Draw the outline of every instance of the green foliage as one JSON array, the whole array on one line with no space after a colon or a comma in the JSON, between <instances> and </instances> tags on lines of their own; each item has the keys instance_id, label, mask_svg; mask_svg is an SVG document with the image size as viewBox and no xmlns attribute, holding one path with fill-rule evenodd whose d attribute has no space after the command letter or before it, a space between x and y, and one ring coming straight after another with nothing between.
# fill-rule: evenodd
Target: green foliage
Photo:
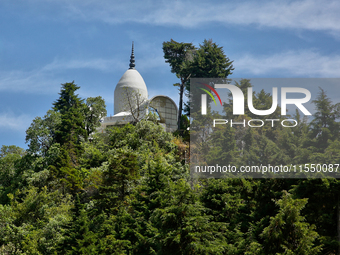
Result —
<instances>
[{"instance_id":1,"label":"green foliage","mask_svg":"<svg viewBox=\"0 0 340 255\"><path fill-rule=\"evenodd\" d=\"M106 107L104 99L100 96L96 97L90 97L86 99L86 106L84 109L85 121L85 125L86 131L88 136L95 131L96 128L100 126L100 120L101 118L106 117L107 114Z\"/></svg>"},{"instance_id":2,"label":"green foliage","mask_svg":"<svg viewBox=\"0 0 340 255\"><path fill-rule=\"evenodd\" d=\"M44 117L45 118L37 117L35 118L28 129L26 131L26 143L29 143L28 146L29 147L28 152L37 155L46 156L47 151L48 151L55 141L56 137L57 128L61 123L61 114L50 109Z\"/></svg>"},{"instance_id":3,"label":"green foliage","mask_svg":"<svg viewBox=\"0 0 340 255\"><path fill-rule=\"evenodd\" d=\"M224 53L223 49L211 40L204 40L203 44L197 48L190 43L180 43L171 39L171 41L163 42L163 49L165 62L170 64L171 72L176 74L177 78L181 79L180 82L173 85L179 87L179 93L180 97L179 102L179 109L177 121L178 121L178 129L182 135L183 129L182 117L183 101L183 93L186 92L189 96L190 92L190 78L225 78L232 73L233 67L232 62ZM185 110L188 115L190 110L187 104Z\"/></svg>"},{"instance_id":4,"label":"green foliage","mask_svg":"<svg viewBox=\"0 0 340 255\"><path fill-rule=\"evenodd\" d=\"M99 167L103 164L102 163L106 161L106 157L105 153L109 150L109 146L108 144L104 142L105 134L95 133L90 136L91 137L88 142L84 142L82 145L84 150L81 157L79 161L82 167L86 168Z\"/></svg>"},{"instance_id":5,"label":"green foliage","mask_svg":"<svg viewBox=\"0 0 340 255\"><path fill-rule=\"evenodd\" d=\"M203 44L200 44L194 55L189 68L191 74L190 78L220 78L227 82L227 76L231 75L233 70L234 70L232 62L224 53L223 48L219 46L211 40L204 40ZM193 112L198 112L200 108L199 106L195 104L196 100L190 100L185 106L185 111L189 116ZM190 84L188 81L185 85L185 91L187 96L194 96L196 91L192 88L190 88Z\"/></svg>"},{"instance_id":6,"label":"green foliage","mask_svg":"<svg viewBox=\"0 0 340 255\"><path fill-rule=\"evenodd\" d=\"M114 209L124 202L126 198L131 192L131 187L133 187L139 177L138 167L137 162L137 156L132 150L126 149L116 149L111 151L110 150L110 155L108 158L108 164L107 168L103 173L103 183L99 190L100 194L100 207L104 209L109 210Z\"/></svg>"},{"instance_id":7,"label":"green foliage","mask_svg":"<svg viewBox=\"0 0 340 255\"><path fill-rule=\"evenodd\" d=\"M190 179L187 155L201 158L204 163L212 164L217 158L226 165L231 164L236 166L264 164L279 165L320 163L325 164L337 164L340 157L338 105L331 102L322 90L315 102L317 111L310 125L296 112L294 118L300 123L296 127L285 129L278 127L249 128L211 127L212 118L224 118L209 108L206 116L192 114L190 133L199 142L188 148L187 139L166 132L152 116L135 124L113 127L100 134L95 132L98 121L105 112L105 102L99 97L82 100L74 93L79 87L72 82L63 84L59 99L54 104L54 109L47 112L46 116L35 118L26 132L27 151L15 146L2 146L0 153L0 254L190 254L337 254L340 246L340 210L339 181L333 178L321 179L246 179L242 178L210 179ZM231 61L227 67L222 49L210 41L206 41L197 49L190 51L191 44L180 44L173 41L169 49L183 54L171 56L171 50L167 53L176 74L187 71L196 64L192 75L205 75L215 60L223 66L210 71L211 75L224 76L232 71ZM253 94L254 108L267 110L271 105L271 95L263 91ZM244 92L252 84L247 80L242 80L237 84ZM223 106L227 116L232 110L232 100ZM190 123L183 115L181 129L186 129ZM282 119L279 111L269 116L259 117ZM254 118L250 112L245 112L244 119ZM182 131L181 136L189 135Z\"/></svg>"},{"instance_id":8,"label":"green foliage","mask_svg":"<svg viewBox=\"0 0 340 255\"><path fill-rule=\"evenodd\" d=\"M191 78L225 78L232 74L232 70L234 70L232 63L229 58L225 55L222 47L220 47L210 39L211 40L204 40L204 41L197 50L194 55L193 60L191 66L191 71L192 73Z\"/></svg>"},{"instance_id":9,"label":"green foliage","mask_svg":"<svg viewBox=\"0 0 340 255\"><path fill-rule=\"evenodd\" d=\"M0 203L4 203L4 204L8 202L7 194L13 190L17 188L19 180L18 179L18 175L20 175L20 169L18 169L22 158L26 154L25 150L19 147L13 145L9 146L3 145L0 150Z\"/></svg>"},{"instance_id":10,"label":"green foliage","mask_svg":"<svg viewBox=\"0 0 340 255\"><path fill-rule=\"evenodd\" d=\"M53 254L56 248L55 243L64 239L64 230L63 225L67 223L70 219L69 215L69 211L72 205L71 199L69 195L64 196L57 191L49 192L45 187L40 191L34 187L28 187L25 190L19 191L15 194L9 194L11 200L10 205L0 205L0 217L1 221L0 226L0 246L4 245L5 249L12 247L11 249L25 251L26 254Z\"/></svg>"},{"instance_id":11,"label":"green foliage","mask_svg":"<svg viewBox=\"0 0 340 255\"><path fill-rule=\"evenodd\" d=\"M16 173L16 166L21 157L25 155L25 151L21 148L13 145L11 146L7 146L3 145L0 150L0 187L7 187L11 185L11 180L15 177Z\"/></svg>"},{"instance_id":12,"label":"green foliage","mask_svg":"<svg viewBox=\"0 0 340 255\"><path fill-rule=\"evenodd\" d=\"M327 96L324 90L320 88L320 92L316 100L313 101L316 107L316 112L312 121L310 125L311 127L310 138L312 138L312 145L317 148L316 152L323 152L327 148L329 144L329 140L333 140L338 139L340 127L338 122L335 121L340 117L340 104L333 104Z\"/></svg>"},{"instance_id":13,"label":"green foliage","mask_svg":"<svg viewBox=\"0 0 340 255\"><path fill-rule=\"evenodd\" d=\"M191 59L194 52L195 52L195 47L191 44L193 43L179 43L171 39L171 41L165 42L163 42L163 46L164 58L167 60L164 62L169 63L169 64L171 68L171 72L177 74L175 75L179 78L189 79L186 77L190 74L187 69L187 65L188 65Z\"/></svg>"},{"instance_id":14,"label":"green foliage","mask_svg":"<svg viewBox=\"0 0 340 255\"><path fill-rule=\"evenodd\" d=\"M185 86L185 84L189 82L189 79L191 75L191 68L190 68L192 60L193 55L196 50L192 43L179 43L171 39L171 41L167 42L163 42L163 50L164 54L165 62L169 64L171 68L171 72L176 74L177 78L180 78L180 82L173 85L179 87L179 93L180 97L179 102L179 108L177 121L178 123L178 130L180 130L182 121L181 119L183 106L183 97Z\"/></svg>"},{"instance_id":15,"label":"green foliage","mask_svg":"<svg viewBox=\"0 0 340 255\"><path fill-rule=\"evenodd\" d=\"M70 166L74 167L78 165L78 159L82 152L81 141L87 138L88 134L86 133L85 124L85 118L83 113L85 106L83 100L78 97L75 93L76 90L81 88L72 82L63 84L61 90L59 99L53 103L55 111L60 113L61 117L61 122L57 126L55 142L59 143L61 147L69 156L69 158L64 158L66 162L62 161L62 165L66 166L70 165Z\"/></svg>"},{"instance_id":16,"label":"green foliage","mask_svg":"<svg viewBox=\"0 0 340 255\"><path fill-rule=\"evenodd\" d=\"M263 246L263 254L305 254L307 255L316 254L321 251L321 246L313 246L314 242L319 235L313 230L316 228L305 221L305 217L301 216L301 211L307 202L307 199L293 199L289 193L284 193L282 199L278 200L277 205L281 208L276 216L271 218L269 226L264 229L261 235L264 241Z\"/></svg>"},{"instance_id":17,"label":"green foliage","mask_svg":"<svg viewBox=\"0 0 340 255\"><path fill-rule=\"evenodd\" d=\"M72 210L72 220L67 228L64 235L65 237L63 241L59 246L59 250L60 254L98 254L96 250L96 243L97 241L96 236L93 232L89 230L90 221L84 208L80 201L78 194L74 201L74 206Z\"/></svg>"},{"instance_id":18,"label":"green foliage","mask_svg":"<svg viewBox=\"0 0 340 255\"><path fill-rule=\"evenodd\" d=\"M294 186L292 190L298 198L308 198L308 202L305 207L304 210L306 216L306 220L311 224L315 225L317 232L321 235L320 240L323 245L323 252L336 253L339 247L336 236L338 235L338 230L337 219L339 216L338 212L339 208L339 180L331 178L325 179L301 179L298 184Z\"/></svg>"},{"instance_id":19,"label":"green foliage","mask_svg":"<svg viewBox=\"0 0 340 255\"><path fill-rule=\"evenodd\" d=\"M199 201L197 194L184 180L180 180L170 184L162 195L165 204L159 208L155 209L154 213L151 217L151 220L159 230L160 232L156 239L161 254L222 254L230 248L223 233L227 231L225 224L211 221L211 218L205 214L206 210Z\"/></svg>"},{"instance_id":20,"label":"green foliage","mask_svg":"<svg viewBox=\"0 0 340 255\"><path fill-rule=\"evenodd\" d=\"M236 150L236 142L234 138L235 134L233 129L229 126L228 126L223 130L212 133L211 140L216 142L214 147L210 150L208 155L206 156L208 165L211 164L215 160L219 160L217 161L223 163L223 165L227 165L235 163L235 159L237 151Z\"/></svg>"}]
</instances>

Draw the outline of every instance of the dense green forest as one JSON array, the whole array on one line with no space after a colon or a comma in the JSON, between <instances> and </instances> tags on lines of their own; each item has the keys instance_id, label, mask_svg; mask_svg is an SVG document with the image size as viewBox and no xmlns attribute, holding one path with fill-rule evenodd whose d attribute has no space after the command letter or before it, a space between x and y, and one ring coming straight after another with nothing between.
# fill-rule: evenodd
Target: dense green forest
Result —
<instances>
[{"instance_id":1,"label":"dense green forest","mask_svg":"<svg viewBox=\"0 0 340 255\"><path fill-rule=\"evenodd\" d=\"M339 254L340 240L340 182L333 178L303 178L288 179L278 178L256 179L247 178L193 179L189 172L189 157L196 153L202 156L208 164L218 158L236 165L242 163L253 164L260 162L273 164L306 163L340 163L339 122L339 104L333 104L322 89L314 102L316 110L312 121L308 122L296 113L294 118L299 120L299 125L291 129L265 127L260 129L218 127L211 130L202 142L203 146L190 151L186 116L181 119L181 131L174 134L166 133L153 115L137 123L111 127L103 133L94 132L105 111L105 101L100 97L82 99L75 93L80 87L73 82L63 84L59 96L45 116L35 118L26 132L27 150L14 146L2 146L0 153L0 254L215 254ZM270 108L270 95L262 91L254 94L254 101L258 110ZM210 41L206 41L200 48L203 53L212 49L219 57L226 58L218 47ZM201 68L189 66L195 77L210 75L196 72ZM195 118L196 122L204 122L218 113L210 112L203 119ZM221 68L230 72L222 74L225 78L232 70L231 62L227 59L228 64ZM252 86L248 80L243 80L237 85L242 89ZM180 62L179 76L187 77L184 64ZM173 41L165 45L177 51L179 44ZM189 87L184 77L183 84L177 84L182 92ZM227 115L232 106L232 101L223 106ZM214 150L206 150L213 141L215 145Z\"/></svg>"},{"instance_id":2,"label":"dense green forest","mask_svg":"<svg viewBox=\"0 0 340 255\"><path fill-rule=\"evenodd\" d=\"M191 179L186 156L188 145L181 137L165 132L152 116L136 124L110 128L104 133L91 134L105 105L101 97L82 100L74 93L79 87L72 83L65 83L62 88L59 98L43 118L37 117L28 129L26 139L29 147L26 151L16 146L2 146L0 157L0 229L0 254L337 254L339 243L339 181L335 179ZM319 107L311 124L302 121L293 133L269 129L252 135L248 129L244 134L247 145L242 149L237 146L237 134L230 135L231 129L218 130L212 134L228 139L228 160L233 161L253 158L260 161L280 162L285 159L312 161L339 162L340 148L337 135L339 126L335 120L336 108L322 91L314 103ZM212 160L212 152L207 154L207 158ZM323 118L330 123L320 123ZM317 127L323 131L318 136ZM270 136L275 131L277 135ZM322 135L328 135L327 140Z\"/></svg>"}]
</instances>

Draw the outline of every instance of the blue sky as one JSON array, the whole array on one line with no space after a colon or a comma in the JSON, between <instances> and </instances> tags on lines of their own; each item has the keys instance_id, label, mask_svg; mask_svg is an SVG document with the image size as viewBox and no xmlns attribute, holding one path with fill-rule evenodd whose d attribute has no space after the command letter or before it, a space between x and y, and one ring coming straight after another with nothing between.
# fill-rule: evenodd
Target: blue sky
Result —
<instances>
[{"instance_id":1,"label":"blue sky","mask_svg":"<svg viewBox=\"0 0 340 255\"><path fill-rule=\"evenodd\" d=\"M235 69L232 77L260 77L283 78L293 77L318 78L340 78L340 2L319 0L299 1L211 1L153 0L147 1L77 0L1 0L0 5L0 146L13 144L25 148L25 131L36 116L43 116L59 96L60 84L73 81L81 87L78 91L80 97L101 96L106 100L108 115L113 114L113 94L115 86L128 67L132 40L135 44L136 68L145 80L150 96L166 94L178 102L178 92L172 84L179 82L163 59L162 43L171 39L181 42L191 42L197 46L205 39L211 39L224 49L225 53L233 62ZM332 87L330 95L332 99L339 100L338 87Z\"/></svg>"}]
</instances>

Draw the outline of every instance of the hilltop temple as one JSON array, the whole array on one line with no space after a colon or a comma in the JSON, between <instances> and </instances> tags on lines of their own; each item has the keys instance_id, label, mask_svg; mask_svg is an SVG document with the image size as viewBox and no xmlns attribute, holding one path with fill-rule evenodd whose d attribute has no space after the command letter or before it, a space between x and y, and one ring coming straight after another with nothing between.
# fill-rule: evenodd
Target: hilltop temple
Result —
<instances>
[{"instance_id":1,"label":"hilltop temple","mask_svg":"<svg viewBox=\"0 0 340 255\"><path fill-rule=\"evenodd\" d=\"M172 99L164 95L159 95L155 96L150 99L148 97L147 87L142 76L140 74L135 68L134 46L132 43L132 50L130 60L129 69L125 72L116 85L114 93L114 116L108 117L104 117L101 121L101 125L98 131L100 132L104 132L105 128L110 126L121 125L138 122L142 119L147 117L148 113L152 112L156 114L159 122L168 132L174 132L177 128L177 124L178 108Z\"/></svg>"}]
</instances>

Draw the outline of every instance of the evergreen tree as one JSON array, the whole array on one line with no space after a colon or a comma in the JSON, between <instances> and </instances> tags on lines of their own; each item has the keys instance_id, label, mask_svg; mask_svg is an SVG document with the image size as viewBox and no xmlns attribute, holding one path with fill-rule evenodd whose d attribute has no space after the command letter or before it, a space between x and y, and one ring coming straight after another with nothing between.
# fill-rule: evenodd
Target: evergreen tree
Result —
<instances>
[{"instance_id":1,"label":"evergreen tree","mask_svg":"<svg viewBox=\"0 0 340 255\"><path fill-rule=\"evenodd\" d=\"M160 233L155 238L158 248L159 254L231 254L235 254L235 248L227 242L227 238L222 234L227 232L226 224L221 222L214 222L206 213L207 209L198 201L197 190L191 188L188 183L182 180L170 183L162 195L165 204L159 208L155 209L151 216L151 220Z\"/></svg>"},{"instance_id":2,"label":"evergreen tree","mask_svg":"<svg viewBox=\"0 0 340 255\"><path fill-rule=\"evenodd\" d=\"M137 166L137 158L136 154L132 151L127 149L117 149L111 151L108 159L108 163L107 170L103 172L103 183L99 190L100 194L99 196L100 200L100 208L109 213L114 213L119 211L119 207L126 203L127 196L131 193L131 188L139 177L139 174Z\"/></svg>"},{"instance_id":3,"label":"evergreen tree","mask_svg":"<svg viewBox=\"0 0 340 255\"><path fill-rule=\"evenodd\" d=\"M78 165L78 159L82 151L81 141L87 138L87 134L85 128L85 119L83 110L85 106L83 100L78 97L75 93L76 90L80 88L74 82L62 84L61 92L59 93L60 97L57 101L53 103L55 111L59 112L61 116L61 121L57 128L55 141L61 145L63 157L62 160L62 165L69 167L74 167Z\"/></svg>"},{"instance_id":4,"label":"evergreen tree","mask_svg":"<svg viewBox=\"0 0 340 255\"><path fill-rule=\"evenodd\" d=\"M196 50L192 60L190 64L190 68L191 78L219 78L218 81L222 79L222 83L227 83L227 77L232 74L233 69L234 70L232 62L225 54L222 47L219 46L211 40L204 40L203 44L200 44L198 49ZM200 105L196 105L197 100L190 100L185 106L185 112L190 115L191 111L198 112L200 108ZM188 81L185 85L186 94L192 98L197 94L196 88L190 87L190 83Z\"/></svg>"},{"instance_id":5,"label":"evergreen tree","mask_svg":"<svg viewBox=\"0 0 340 255\"><path fill-rule=\"evenodd\" d=\"M227 223L228 232L225 233L228 240L237 250L236 254L243 254L246 244L246 234L249 228L252 219L251 216L256 202L249 198L252 196L254 186L253 181L242 178L226 178L224 179L209 179L201 180L201 184L203 187L200 198L203 203L204 207L208 209L207 214L213 216L213 222L222 222Z\"/></svg>"},{"instance_id":6,"label":"evergreen tree","mask_svg":"<svg viewBox=\"0 0 340 255\"><path fill-rule=\"evenodd\" d=\"M194 55L193 60L190 66L192 75L191 74L191 78L221 78L223 79L231 75L234 69L232 63L228 57L224 54L223 47L219 46L211 40L204 40L204 41L197 50Z\"/></svg>"},{"instance_id":7,"label":"evergreen tree","mask_svg":"<svg viewBox=\"0 0 340 255\"><path fill-rule=\"evenodd\" d=\"M309 145L313 145L315 149L313 150L316 152L322 152L326 149L329 144L329 140L334 140L339 138L340 124L336 121L340 116L340 103L336 104L332 104L331 100L327 96L324 90L320 87L320 92L316 100L311 101L316 105L316 111L314 115L314 119L311 122L310 126L311 130L310 133L310 137L314 143ZM317 163L322 163L321 161Z\"/></svg>"},{"instance_id":8,"label":"evergreen tree","mask_svg":"<svg viewBox=\"0 0 340 255\"><path fill-rule=\"evenodd\" d=\"M293 199L289 193L284 193L282 199L278 200L277 205L281 208L276 216L271 218L269 226L264 229L261 235L263 239L263 254L297 254L301 255L305 254L308 255L316 254L321 250L321 246L315 246L314 242L319 235L314 229L316 228L305 221L305 217L301 216L301 211L307 203L307 199Z\"/></svg>"},{"instance_id":9,"label":"evergreen tree","mask_svg":"<svg viewBox=\"0 0 340 255\"><path fill-rule=\"evenodd\" d=\"M227 125L221 130L216 130L211 135L209 141L211 145L210 150L207 156L206 155L208 165L212 165L215 160L218 164L227 166L230 164L236 163L236 158L235 158L237 154L236 147L235 132L233 127Z\"/></svg>"},{"instance_id":10,"label":"evergreen tree","mask_svg":"<svg viewBox=\"0 0 340 255\"><path fill-rule=\"evenodd\" d=\"M183 93L185 90L189 96L190 91L190 78L221 78L225 79L228 75L232 74L233 67L232 62L223 52L223 48L219 46L211 40L204 40L203 44L198 48L194 47L191 43L179 43L173 40L169 42L164 42L163 47L164 57L171 67L171 72L175 73L181 82L174 85L180 87L180 98L178 118L178 129L180 129L181 125L182 105ZM186 104L185 110L188 114L190 113L189 106Z\"/></svg>"},{"instance_id":11,"label":"evergreen tree","mask_svg":"<svg viewBox=\"0 0 340 255\"><path fill-rule=\"evenodd\" d=\"M195 47L190 43L179 43L171 39L171 41L163 42L163 47L164 57L166 60L165 62L169 64L171 68L171 72L176 74L177 78L180 78L180 82L173 85L179 87L179 94L180 98L179 101L178 124L178 130L181 130L182 120L181 120L183 105L183 97L185 85L189 80L191 75L190 70L190 63L192 60L193 52L195 52Z\"/></svg>"},{"instance_id":12,"label":"evergreen tree","mask_svg":"<svg viewBox=\"0 0 340 255\"><path fill-rule=\"evenodd\" d=\"M306 220L311 224L316 225L316 230L320 235L319 243L323 245L323 252L331 254L335 254L339 253L340 245L340 224L339 220L340 214L340 197L339 192L340 184L339 180L331 178L316 178L314 179L303 179L299 180L298 184L293 187L292 191L295 196L299 198L308 198L308 202L304 208L304 212L306 216Z\"/></svg>"},{"instance_id":13,"label":"evergreen tree","mask_svg":"<svg viewBox=\"0 0 340 255\"><path fill-rule=\"evenodd\" d=\"M74 201L74 207L72 210L72 220L68 227L68 229L65 234L65 238L63 242L59 246L59 254L68 254L72 255L78 254L76 255L98 254L96 247L97 238L96 234L90 231L90 221L84 206L80 201L78 194Z\"/></svg>"},{"instance_id":14,"label":"evergreen tree","mask_svg":"<svg viewBox=\"0 0 340 255\"><path fill-rule=\"evenodd\" d=\"M158 154L156 154L152 159L148 160L145 173L139 186L134 190L134 199L132 202L133 213L135 216L135 222L133 227L136 229L133 240L134 245L133 250L136 254L149 254L156 253L160 248L158 243L155 239L159 234L159 230L155 225L151 218L156 209L163 208L165 203L163 195L167 188L174 174L173 167L166 162L165 158Z\"/></svg>"}]
</instances>

